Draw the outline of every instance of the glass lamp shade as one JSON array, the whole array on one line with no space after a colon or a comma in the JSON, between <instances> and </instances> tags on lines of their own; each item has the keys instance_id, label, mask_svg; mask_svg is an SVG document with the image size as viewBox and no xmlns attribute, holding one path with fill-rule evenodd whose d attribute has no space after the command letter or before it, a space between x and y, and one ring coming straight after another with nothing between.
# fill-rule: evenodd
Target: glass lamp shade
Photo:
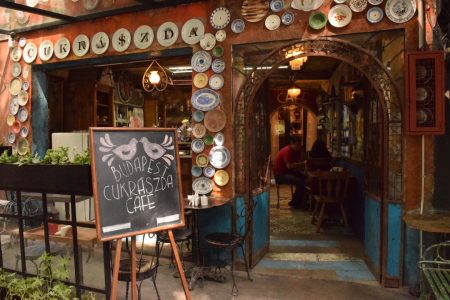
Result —
<instances>
[{"instance_id":1,"label":"glass lamp shade","mask_svg":"<svg viewBox=\"0 0 450 300\"><path fill-rule=\"evenodd\" d=\"M292 88L288 89L288 94L291 98L295 99L296 98L300 95L301 91L301 89L296 87L290 87Z\"/></svg>"},{"instance_id":2,"label":"glass lamp shade","mask_svg":"<svg viewBox=\"0 0 450 300\"><path fill-rule=\"evenodd\" d=\"M149 78L150 82L150 83L155 85L159 83L161 79L159 73L158 75L158 71L151 71L150 74Z\"/></svg>"}]
</instances>

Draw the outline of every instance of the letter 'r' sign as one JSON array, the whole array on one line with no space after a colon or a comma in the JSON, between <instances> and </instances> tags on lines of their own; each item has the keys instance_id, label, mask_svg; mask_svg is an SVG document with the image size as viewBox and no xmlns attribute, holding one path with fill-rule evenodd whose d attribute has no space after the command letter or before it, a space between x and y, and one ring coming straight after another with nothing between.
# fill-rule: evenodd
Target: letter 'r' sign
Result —
<instances>
[{"instance_id":1,"label":"letter 'r' sign","mask_svg":"<svg viewBox=\"0 0 450 300\"><path fill-rule=\"evenodd\" d=\"M175 129L140 129L118 128L90 128L90 140L92 159L91 170L92 168L94 197L95 201L97 231L99 239L103 241L117 238L179 227L184 225L184 221L177 143Z\"/></svg>"}]
</instances>

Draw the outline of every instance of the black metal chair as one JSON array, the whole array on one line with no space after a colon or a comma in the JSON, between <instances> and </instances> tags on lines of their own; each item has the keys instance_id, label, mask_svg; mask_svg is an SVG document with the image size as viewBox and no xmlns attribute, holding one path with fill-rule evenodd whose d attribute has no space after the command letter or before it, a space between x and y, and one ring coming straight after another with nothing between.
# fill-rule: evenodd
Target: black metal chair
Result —
<instances>
[{"instance_id":1,"label":"black metal chair","mask_svg":"<svg viewBox=\"0 0 450 300\"><path fill-rule=\"evenodd\" d=\"M185 271L183 255L183 245L185 244L189 245L192 238L192 230L188 228L182 228L180 229L174 229L173 231L174 239L179 251L182 264ZM170 244L170 240L167 231L157 232L156 248L157 252L158 259L162 251L163 247L166 243ZM169 267L175 267L173 261L174 255L173 257L173 252L171 249L171 262Z\"/></svg>"},{"instance_id":2,"label":"black metal chair","mask_svg":"<svg viewBox=\"0 0 450 300\"><path fill-rule=\"evenodd\" d=\"M251 205L243 207L237 217L238 220L243 218L245 221L240 225L237 233L227 232L218 232L207 234L204 238L208 246L217 250L215 251L223 250L227 250L231 252L231 274L233 282L232 293L233 296L238 296L239 292L236 283L234 275L234 249L240 248L242 252L244 258L245 266L247 274L247 278L251 281L253 281L250 275L249 267L245 251L244 243L246 240L249 229L252 225L253 219L253 213L257 203L254 199Z\"/></svg>"},{"instance_id":3,"label":"black metal chair","mask_svg":"<svg viewBox=\"0 0 450 300\"><path fill-rule=\"evenodd\" d=\"M151 278L157 295L157 299L161 299L157 288L156 281L157 272L159 264L159 259L158 255L152 256L151 260L143 257L143 248L145 237L143 234L142 239L142 243L139 258L136 259L136 281L140 283L138 283L138 299L140 300L141 296L140 292L143 281L148 278ZM125 299L128 299L129 285L130 284L132 275L131 270L131 258L126 258L120 260L118 279L120 281L126 281L126 292ZM126 238L126 249L130 256L131 257L131 254L128 241L128 238Z\"/></svg>"}]
</instances>

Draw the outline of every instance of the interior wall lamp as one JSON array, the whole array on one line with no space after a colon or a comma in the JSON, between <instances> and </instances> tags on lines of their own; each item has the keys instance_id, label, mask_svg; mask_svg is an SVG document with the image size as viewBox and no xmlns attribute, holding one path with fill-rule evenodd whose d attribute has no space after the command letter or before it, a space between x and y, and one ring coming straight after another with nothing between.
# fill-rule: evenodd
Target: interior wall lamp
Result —
<instances>
[{"instance_id":1,"label":"interior wall lamp","mask_svg":"<svg viewBox=\"0 0 450 300\"><path fill-rule=\"evenodd\" d=\"M145 72L142 79L142 85L145 91L149 92L158 91L162 91L166 89L168 85L173 85L172 79L167 73L165 69L155 60L153 60L148 67Z\"/></svg>"},{"instance_id":2,"label":"interior wall lamp","mask_svg":"<svg viewBox=\"0 0 450 300\"><path fill-rule=\"evenodd\" d=\"M288 59L293 57L298 57L297 58L294 58L289 61L289 64L292 70L300 70L303 65L308 59L308 57L307 56L299 57L296 56L298 56L304 53L304 52L298 49L292 49L288 51L285 56Z\"/></svg>"}]
</instances>

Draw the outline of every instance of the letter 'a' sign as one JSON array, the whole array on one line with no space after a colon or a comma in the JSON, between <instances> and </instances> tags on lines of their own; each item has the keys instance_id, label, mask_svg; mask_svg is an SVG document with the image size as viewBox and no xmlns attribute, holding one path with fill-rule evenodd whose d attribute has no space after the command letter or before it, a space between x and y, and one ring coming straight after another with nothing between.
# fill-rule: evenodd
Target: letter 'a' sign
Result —
<instances>
[{"instance_id":1,"label":"letter 'a' sign","mask_svg":"<svg viewBox=\"0 0 450 300\"><path fill-rule=\"evenodd\" d=\"M95 202L97 235L100 241L104 241L141 234L180 227L184 226L184 218L178 149L175 129L148 128L142 129L116 128L103 128L90 128L90 145L92 161L91 166L92 170L94 198Z\"/></svg>"}]
</instances>

